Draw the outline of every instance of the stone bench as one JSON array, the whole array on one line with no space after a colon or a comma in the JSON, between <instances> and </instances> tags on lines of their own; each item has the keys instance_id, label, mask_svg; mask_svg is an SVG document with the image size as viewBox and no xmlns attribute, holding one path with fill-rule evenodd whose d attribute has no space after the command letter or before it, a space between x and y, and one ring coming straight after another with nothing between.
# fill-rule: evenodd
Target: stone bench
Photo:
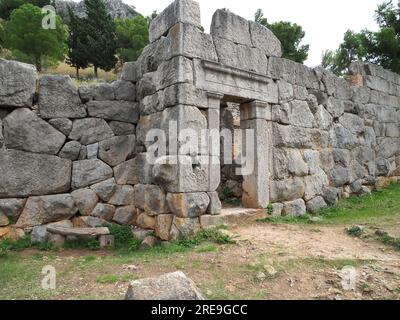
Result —
<instances>
[{"instance_id":1,"label":"stone bench","mask_svg":"<svg viewBox=\"0 0 400 320\"><path fill-rule=\"evenodd\" d=\"M98 238L100 243L100 247L108 247L113 246L114 242L114 236L110 235L109 228L105 227L87 228L75 228L56 226L48 226L47 231L51 234L56 235L58 239L55 244L61 245L65 241L65 237L72 236L70 237L87 238Z\"/></svg>"}]
</instances>

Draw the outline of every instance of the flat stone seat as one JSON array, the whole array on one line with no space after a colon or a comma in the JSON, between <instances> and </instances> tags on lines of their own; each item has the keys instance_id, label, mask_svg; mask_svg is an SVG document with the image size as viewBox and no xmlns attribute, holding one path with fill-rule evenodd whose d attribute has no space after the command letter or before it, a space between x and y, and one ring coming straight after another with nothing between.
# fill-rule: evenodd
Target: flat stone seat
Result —
<instances>
[{"instance_id":1,"label":"flat stone seat","mask_svg":"<svg viewBox=\"0 0 400 320\"><path fill-rule=\"evenodd\" d=\"M87 228L73 228L54 226L49 226L47 229L48 232L64 236L88 237L96 237L100 236L109 235L110 233L109 229L107 227Z\"/></svg>"},{"instance_id":2,"label":"flat stone seat","mask_svg":"<svg viewBox=\"0 0 400 320\"><path fill-rule=\"evenodd\" d=\"M264 218L266 217L266 209L233 208L223 208L220 215L204 215L200 217L200 220L202 228L207 229L214 228L223 225L235 226L243 224L245 222L249 222Z\"/></svg>"}]
</instances>

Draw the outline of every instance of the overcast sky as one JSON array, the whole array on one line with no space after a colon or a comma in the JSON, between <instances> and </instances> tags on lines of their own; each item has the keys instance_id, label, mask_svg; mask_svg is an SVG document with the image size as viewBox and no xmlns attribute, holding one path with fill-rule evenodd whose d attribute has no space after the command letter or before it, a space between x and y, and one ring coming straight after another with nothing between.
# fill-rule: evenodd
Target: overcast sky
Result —
<instances>
[{"instance_id":1,"label":"overcast sky","mask_svg":"<svg viewBox=\"0 0 400 320\"><path fill-rule=\"evenodd\" d=\"M377 28L373 18L374 12L377 7L384 0L267 0L198 0L201 7L202 23L208 32L212 16L216 9L227 8L231 11L248 19L253 19L255 11L260 7L263 11L265 16L271 22L283 20L297 23L304 27L306 34L304 42L310 44L309 60L305 63L310 66L314 66L319 64L321 60L322 52L327 49L336 49L341 42L345 31L349 29L356 31L366 28L373 30ZM123 1L136 7L139 12L145 15L151 14L154 10L161 11L173 1L171 0L123 0Z\"/></svg>"}]
</instances>

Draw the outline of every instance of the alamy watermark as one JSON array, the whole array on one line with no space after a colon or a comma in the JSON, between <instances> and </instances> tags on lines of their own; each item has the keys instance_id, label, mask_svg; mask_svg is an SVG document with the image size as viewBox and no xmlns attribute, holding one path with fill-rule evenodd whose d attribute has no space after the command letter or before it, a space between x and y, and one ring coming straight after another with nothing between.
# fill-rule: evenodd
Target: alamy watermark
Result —
<instances>
[{"instance_id":1,"label":"alamy watermark","mask_svg":"<svg viewBox=\"0 0 400 320\"><path fill-rule=\"evenodd\" d=\"M56 29L56 10L53 6L49 5L46 5L41 9L43 14L45 15L42 20L42 28L48 30L52 29L52 30Z\"/></svg>"},{"instance_id":2,"label":"alamy watermark","mask_svg":"<svg viewBox=\"0 0 400 320\"><path fill-rule=\"evenodd\" d=\"M50 265L47 265L42 268L42 275L44 275L41 282L41 286L43 290L55 290L56 288L56 271L55 267Z\"/></svg>"}]
</instances>

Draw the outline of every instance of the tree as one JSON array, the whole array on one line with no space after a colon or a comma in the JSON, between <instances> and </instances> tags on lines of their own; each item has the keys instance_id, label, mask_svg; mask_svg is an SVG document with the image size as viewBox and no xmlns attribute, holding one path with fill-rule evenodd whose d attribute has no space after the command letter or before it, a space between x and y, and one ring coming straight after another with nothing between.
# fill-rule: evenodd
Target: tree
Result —
<instances>
[{"instance_id":1,"label":"tree","mask_svg":"<svg viewBox=\"0 0 400 320\"><path fill-rule=\"evenodd\" d=\"M325 52L323 58L322 65L330 69L339 75L343 75L347 73L351 62L359 60L374 63L398 73L400 73L400 2L395 6L391 0L378 6L374 17L380 29L375 32L363 30L359 33L355 33L351 31L345 32L344 41L335 52Z\"/></svg>"},{"instance_id":2,"label":"tree","mask_svg":"<svg viewBox=\"0 0 400 320\"><path fill-rule=\"evenodd\" d=\"M30 3L40 8L45 6L51 4L51 0L1 0L0 3L0 18L7 20L10 18L12 11L18 8L24 4Z\"/></svg>"},{"instance_id":3,"label":"tree","mask_svg":"<svg viewBox=\"0 0 400 320\"><path fill-rule=\"evenodd\" d=\"M76 73L78 79L79 77L79 69L84 69L88 67L89 63L88 58L86 52L86 46L85 42L86 36L84 25L84 19L80 18L75 14L70 6L68 6L68 12L69 20L68 28L69 26L68 49L68 57L66 60L67 64L71 65L71 66L76 68Z\"/></svg>"},{"instance_id":4,"label":"tree","mask_svg":"<svg viewBox=\"0 0 400 320\"><path fill-rule=\"evenodd\" d=\"M117 52L119 57L122 62L135 61L139 57L142 52L144 47L149 43L148 30L148 22L146 18L141 15L136 16L136 17L128 19L117 19L116 22L117 48L118 46Z\"/></svg>"},{"instance_id":5,"label":"tree","mask_svg":"<svg viewBox=\"0 0 400 320\"><path fill-rule=\"evenodd\" d=\"M154 10L151 15L146 17L147 23L148 21L148 25L150 25L150 24L158 15L157 11L155 10Z\"/></svg>"},{"instance_id":6,"label":"tree","mask_svg":"<svg viewBox=\"0 0 400 320\"><path fill-rule=\"evenodd\" d=\"M323 54L322 61L321 65L325 68L329 69L336 74L340 76L348 73L350 65L353 61L364 60L368 55L367 49L370 45L371 34L369 31L365 30L359 33L356 33L350 30L345 33L343 42L336 51L327 50Z\"/></svg>"},{"instance_id":7,"label":"tree","mask_svg":"<svg viewBox=\"0 0 400 320\"><path fill-rule=\"evenodd\" d=\"M302 27L294 23L282 21L270 24L266 18L265 18L261 9L258 9L255 15L255 21L271 30L280 41L282 46L282 57L295 61L299 63L303 63L308 57L309 45L300 45L305 36L305 32L303 31Z\"/></svg>"},{"instance_id":8,"label":"tree","mask_svg":"<svg viewBox=\"0 0 400 320\"><path fill-rule=\"evenodd\" d=\"M108 11L103 0L84 0L85 7L87 16L84 21L86 37L86 56L88 57L88 61L94 66L95 77L98 77L98 69L100 68L106 71L111 70L115 65L117 61L116 54L117 45L116 44L116 28L115 23Z\"/></svg>"},{"instance_id":9,"label":"tree","mask_svg":"<svg viewBox=\"0 0 400 320\"><path fill-rule=\"evenodd\" d=\"M5 47L11 50L13 54L19 56L24 62L34 63L40 72L42 69L42 60L61 61L64 59L64 55L66 51L66 32L65 27L61 22L60 17L56 16L56 29L44 29L42 26L42 21L46 14L42 14L41 9L31 4L25 4L14 10L10 16L10 20L5 23L4 34L4 41Z\"/></svg>"}]
</instances>

